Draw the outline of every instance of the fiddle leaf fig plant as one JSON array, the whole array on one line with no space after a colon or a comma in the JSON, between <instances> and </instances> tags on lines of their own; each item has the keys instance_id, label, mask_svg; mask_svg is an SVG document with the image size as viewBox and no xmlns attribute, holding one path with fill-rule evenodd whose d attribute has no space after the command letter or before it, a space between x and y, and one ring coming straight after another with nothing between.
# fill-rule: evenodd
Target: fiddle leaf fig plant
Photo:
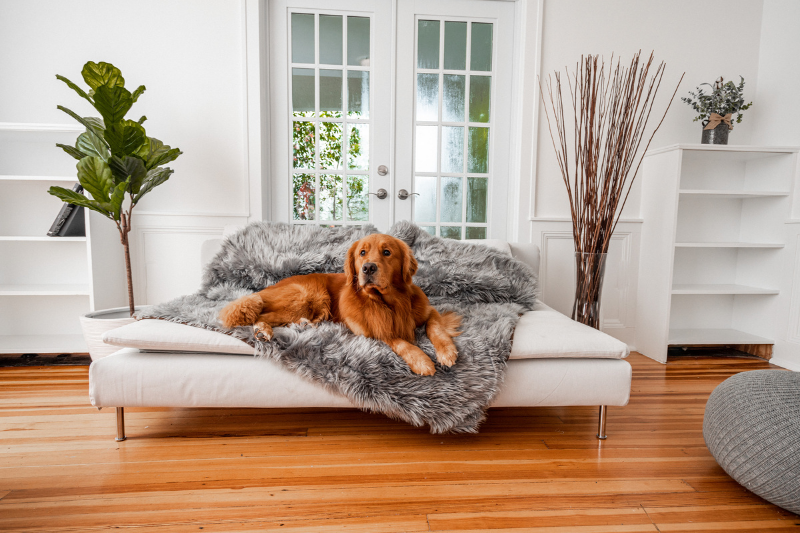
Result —
<instances>
[{"instance_id":1,"label":"fiddle leaf fig plant","mask_svg":"<svg viewBox=\"0 0 800 533\"><path fill-rule=\"evenodd\" d=\"M145 115L135 121L124 118L146 89L142 84L132 92L125 88L125 81L120 70L110 63L89 61L85 64L81 73L84 81L89 87L88 92L62 75L55 76L91 104L101 117L83 117L63 106L56 106L85 127L86 131L79 135L74 146L59 144L55 145L78 161L76 165L78 180L89 196L61 187L51 187L48 192L65 202L98 212L116 224L124 250L130 312L134 313L134 304L129 245L132 211L141 199L156 187L167 181L174 171L165 165L178 158L182 153L179 148L172 148L156 138L148 137L144 127Z\"/></svg>"}]
</instances>

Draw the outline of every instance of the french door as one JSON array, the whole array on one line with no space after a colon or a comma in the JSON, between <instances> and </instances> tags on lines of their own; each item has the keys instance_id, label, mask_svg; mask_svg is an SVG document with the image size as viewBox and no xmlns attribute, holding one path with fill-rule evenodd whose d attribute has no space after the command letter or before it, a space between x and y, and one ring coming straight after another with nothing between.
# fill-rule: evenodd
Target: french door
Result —
<instances>
[{"instance_id":1,"label":"french door","mask_svg":"<svg viewBox=\"0 0 800 533\"><path fill-rule=\"evenodd\" d=\"M412 220L433 234L456 239L505 238L508 195L511 65L513 33L513 3L481 0L325 0L279 0L270 3L270 96L271 172L277 194L273 201L273 218L297 224L358 225L368 221L385 231L397 220Z\"/></svg>"}]
</instances>

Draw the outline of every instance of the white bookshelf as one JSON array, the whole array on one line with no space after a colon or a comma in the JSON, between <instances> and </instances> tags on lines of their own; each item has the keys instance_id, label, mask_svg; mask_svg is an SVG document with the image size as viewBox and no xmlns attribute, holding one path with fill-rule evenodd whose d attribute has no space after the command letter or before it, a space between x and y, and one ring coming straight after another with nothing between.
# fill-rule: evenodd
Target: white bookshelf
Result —
<instances>
[{"instance_id":1,"label":"white bookshelf","mask_svg":"<svg viewBox=\"0 0 800 533\"><path fill-rule=\"evenodd\" d=\"M94 310L124 305L126 301L122 251L114 225L95 213L89 213L86 220L87 237L48 237L46 233L62 205L61 201L47 193L50 186L59 185L68 188L77 181L75 174L75 161L56 147L55 143L72 144L83 129L78 126L59 124L0 123L0 353L67 353L86 352L78 316Z\"/></svg>"},{"instance_id":2,"label":"white bookshelf","mask_svg":"<svg viewBox=\"0 0 800 533\"><path fill-rule=\"evenodd\" d=\"M786 225L792 216L792 203L798 172L798 147L719 146L715 145L675 145L646 153L641 169L643 221L638 294L636 347L641 353L665 363L669 346L716 345L773 345L783 333L777 327L781 304L792 289L784 273L792 259L786 252L788 241Z\"/></svg>"}]
</instances>

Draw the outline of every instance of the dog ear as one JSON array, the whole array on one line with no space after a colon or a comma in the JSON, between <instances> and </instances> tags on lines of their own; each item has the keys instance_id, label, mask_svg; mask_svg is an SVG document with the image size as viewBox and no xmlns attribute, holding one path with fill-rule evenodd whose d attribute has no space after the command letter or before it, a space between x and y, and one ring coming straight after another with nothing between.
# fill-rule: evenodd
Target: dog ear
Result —
<instances>
[{"instance_id":1,"label":"dog ear","mask_svg":"<svg viewBox=\"0 0 800 533\"><path fill-rule=\"evenodd\" d=\"M346 277L345 284L353 287L357 286L357 272L355 264L355 258L357 249L360 241L355 241L350 247L347 252L344 263L344 272Z\"/></svg>"},{"instance_id":2,"label":"dog ear","mask_svg":"<svg viewBox=\"0 0 800 533\"><path fill-rule=\"evenodd\" d=\"M404 255L403 260L402 271L404 283L407 285L411 285L413 275L418 271L418 264L410 247L400 240L402 250Z\"/></svg>"}]
</instances>

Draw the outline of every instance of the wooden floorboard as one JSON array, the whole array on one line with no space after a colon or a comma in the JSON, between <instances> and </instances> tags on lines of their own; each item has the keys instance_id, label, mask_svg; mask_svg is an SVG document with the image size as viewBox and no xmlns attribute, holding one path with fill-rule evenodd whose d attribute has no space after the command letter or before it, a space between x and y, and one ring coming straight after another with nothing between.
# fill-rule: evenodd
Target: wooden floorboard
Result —
<instances>
[{"instance_id":1,"label":"wooden floorboard","mask_svg":"<svg viewBox=\"0 0 800 533\"><path fill-rule=\"evenodd\" d=\"M630 405L609 408L607 441L595 439L597 407L493 409L479 435L435 435L377 415L354 410L156 409L125 409L129 440L114 442L114 410L96 411L88 402L88 368L71 366L0 368L0 531L99 531L123 528L132 532L247 531L308 531L405 532L428 531L572 533L620 532L800 532L800 518L753 495L728 477L709 454L701 435L705 402L715 386L736 372L774 367L762 360L737 358L675 358L666 366L632 353L633 381Z\"/></svg>"}]
</instances>

